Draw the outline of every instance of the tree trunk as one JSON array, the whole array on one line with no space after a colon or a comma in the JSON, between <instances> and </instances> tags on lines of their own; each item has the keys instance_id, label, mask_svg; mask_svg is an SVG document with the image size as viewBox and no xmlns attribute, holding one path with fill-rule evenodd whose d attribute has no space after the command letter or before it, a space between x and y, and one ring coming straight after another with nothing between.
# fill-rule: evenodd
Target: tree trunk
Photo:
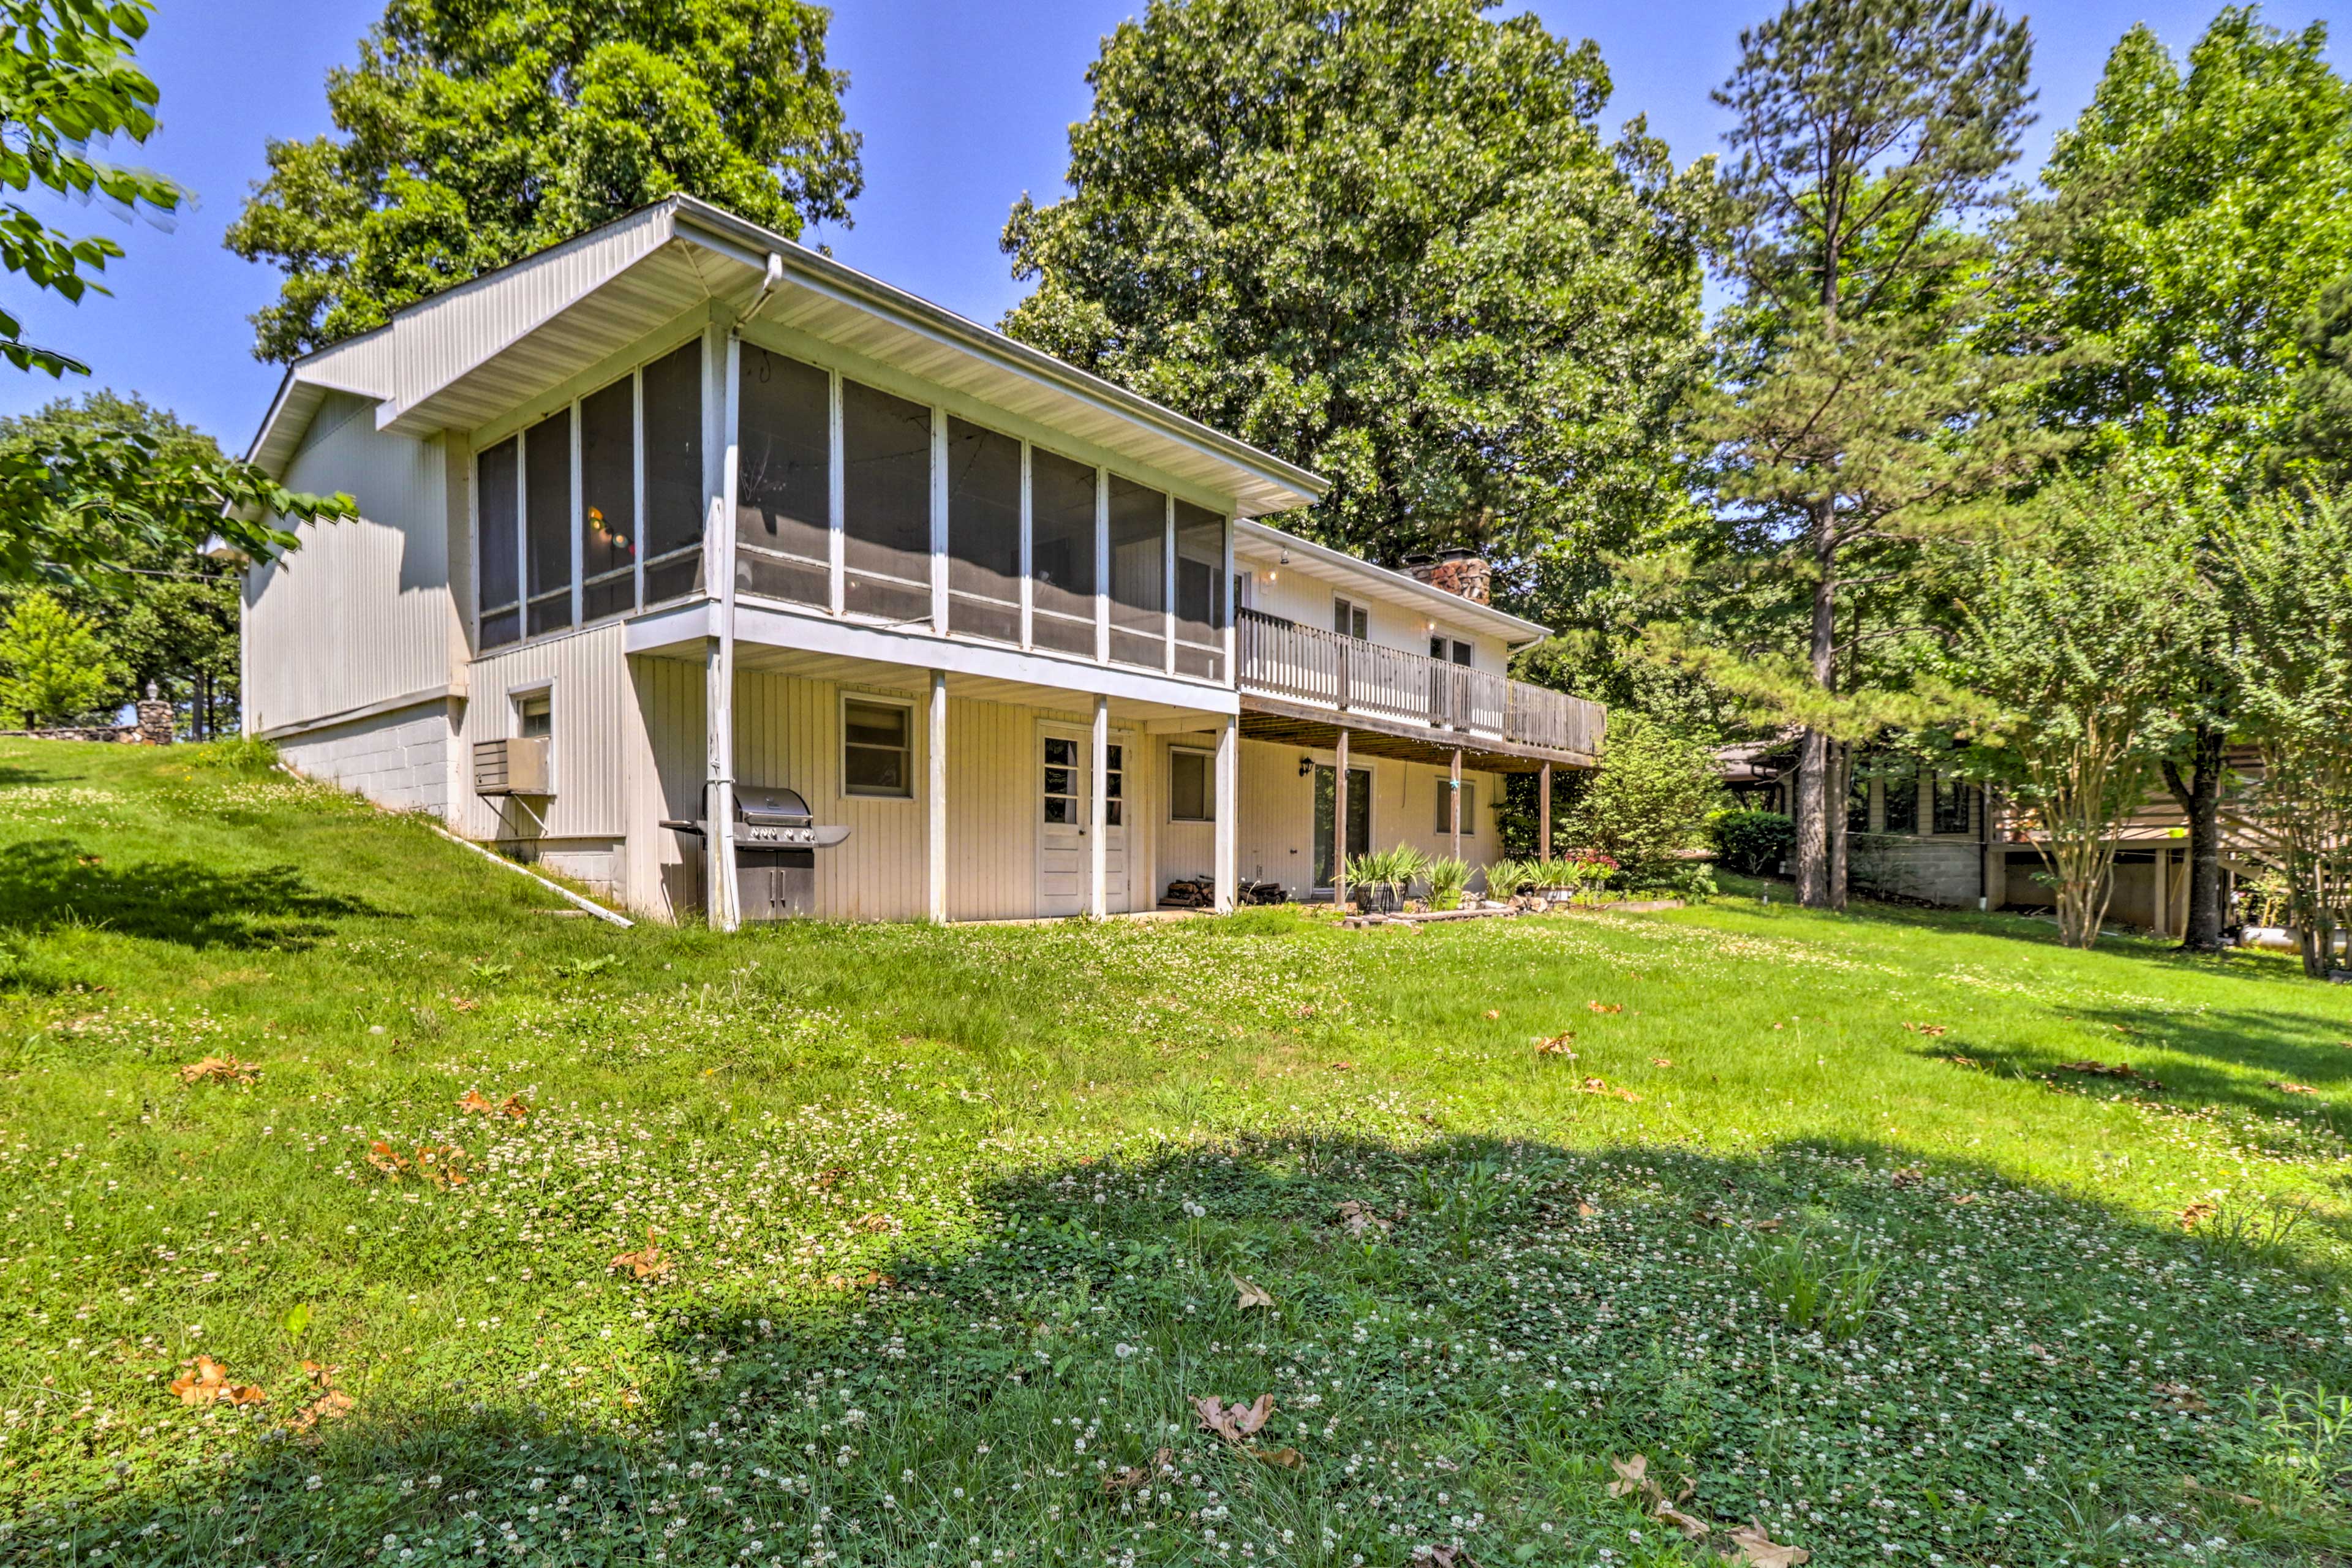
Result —
<instances>
[{"instance_id":1,"label":"tree trunk","mask_svg":"<svg viewBox=\"0 0 2352 1568\"><path fill-rule=\"evenodd\" d=\"M1827 818L1830 839L1828 882L1829 907L1840 912L1845 910L1848 901L1850 827L1848 807L1851 792L1853 752L1852 742L1840 742L1830 748L1835 760Z\"/></svg>"},{"instance_id":2,"label":"tree trunk","mask_svg":"<svg viewBox=\"0 0 2352 1568\"><path fill-rule=\"evenodd\" d=\"M2186 817L2189 834L2189 900L2181 943L2182 950L2212 953L2223 951L2219 802L2225 736L2219 728L2201 724L2194 731L2191 772L2187 780L2168 759L2161 768L2167 786Z\"/></svg>"},{"instance_id":3,"label":"tree trunk","mask_svg":"<svg viewBox=\"0 0 2352 1568\"><path fill-rule=\"evenodd\" d=\"M1843 859L1842 828L1834 825L1842 804L1832 794L1842 771L1836 760L1840 752L1826 734L1810 728L1803 733L1797 822L1797 899L1803 908L1842 908L1843 879L1832 863ZM1835 517L1833 501L1824 499L1814 505L1811 542L1817 575L1812 590L1809 657L1813 681L1824 693L1834 689Z\"/></svg>"}]
</instances>

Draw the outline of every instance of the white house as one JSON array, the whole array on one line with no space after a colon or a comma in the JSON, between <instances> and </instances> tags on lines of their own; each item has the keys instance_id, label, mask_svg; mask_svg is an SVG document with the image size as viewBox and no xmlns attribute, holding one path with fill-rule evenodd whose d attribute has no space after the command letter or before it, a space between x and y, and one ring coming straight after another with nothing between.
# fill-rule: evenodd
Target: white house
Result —
<instances>
[{"instance_id":1,"label":"white house","mask_svg":"<svg viewBox=\"0 0 2352 1568\"><path fill-rule=\"evenodd\" d=\"M1500 773L1591 765L1603 719L1597 706L1506 679L1507 653L1545 629L1484 604L1484 563L1456 558L1392 573L1247 520L1307 505L1324 488L1318 477L706 204L668 199L425 301L290 368L250 455L295 489L354 495L361 521L303 529L299 550L248 571L244 598L244 725L304 773L443 817L455 831L576 877L657 918L701 908L717 925L786 910L841 918L972 920L1150 909L1175 878L1213 878L1222 906L1245 877L1309 898L1334 882L1333 847L1412 843L1489 860Z\"/></svg>"}]
</instances>

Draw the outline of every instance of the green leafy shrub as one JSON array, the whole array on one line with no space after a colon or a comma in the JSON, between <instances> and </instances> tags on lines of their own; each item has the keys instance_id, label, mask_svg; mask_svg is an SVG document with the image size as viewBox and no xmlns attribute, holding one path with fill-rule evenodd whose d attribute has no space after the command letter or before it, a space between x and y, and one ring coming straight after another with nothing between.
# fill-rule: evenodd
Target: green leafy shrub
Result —
<instances>
[{"instance_id":1,"label":"green leafy shrub","mask_svg":"<svg viewBox=\"0 0 2352 1568\"><path fill-rule=\"evenodd\" d=\"M1614 860L1626 888L1660 886L1678 868L1685 853L1706 846L1708 815L1723 802L1718 771L1711 747L1631 714L1612 723L1597 772L1567 819L1567 834L1589 851Z\"/></svg>"},{"instance_id":2,"label":"green leafy shrub","mask_svg":"<svg viewBox=\"0 0 2352 1568\"><path fill-rule=\"evenodd\" d=\"M1711 813L1706 823L1707 835L1723 867L1746 876L1771 875L1795 843L1794 821L1784 814L1765 810L1734 808Z\"/></svg>"},{"instance_id":3,"label":"green leafy shrub","mask_svg":"<svg viewBox=\"0 0 2352 1568\"><path fill-rule=\"evenodd\" d=\"M194 765L220 772L243 774L264 773L276 769L279 762L278 751L273 742L256 737L230 737L205 742L188 747L185 755Z\"/></svg>"},{"instance_id":4,"label":"green leafy shrub","mask_svg":"<svg viewBox=\"0 0 2352 1568\"><path fill-rule=\"evenodd\" d=\"M91 709L123 677L117 658L91 619L71 614L46 591L35 590L19 597L0 626L0 707L30 728L76 720Z\"/></svg>"},{"instance_id":5,"label":"green leafy shrub","mask_svg":"<svg viewBox=\"0 0 2352 1568\"><path fill-rule=\"evenodd\" d=\"M1443 910L1458 909L1472 869L1464 859L1448 856L1428 861L1425 868L1433 908Z\"/></svg>"}]
</instances>

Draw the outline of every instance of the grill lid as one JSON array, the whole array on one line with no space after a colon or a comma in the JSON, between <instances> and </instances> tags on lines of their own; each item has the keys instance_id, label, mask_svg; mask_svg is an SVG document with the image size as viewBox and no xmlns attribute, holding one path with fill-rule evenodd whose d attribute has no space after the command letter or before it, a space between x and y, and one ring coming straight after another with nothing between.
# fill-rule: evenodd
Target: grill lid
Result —
<instances>
[{"instance_id":1,"label":"grill lid","mask_svg":"<svg viewBox=\"0 0 2352 1568\"><path fill-rule=\"evenodd\" d=\"M762 787L737 793L736 803L737 820L748 826L807 826L813 822L813 814L803 799L795 790L779 787Z\"/></svg>"}]
</instances>

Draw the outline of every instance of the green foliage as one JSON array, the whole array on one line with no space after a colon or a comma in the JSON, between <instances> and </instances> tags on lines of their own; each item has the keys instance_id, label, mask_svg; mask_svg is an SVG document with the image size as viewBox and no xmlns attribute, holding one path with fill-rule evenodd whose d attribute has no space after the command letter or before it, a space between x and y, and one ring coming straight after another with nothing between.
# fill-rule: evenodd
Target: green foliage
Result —
<instances>
[{"instance_id":1,"label":"green foliage","mask_svg":"<svg viewBox=\"0 0 2352 1568\"><path fill-rule=\"evenodd\" d=\"M48 594L37 591L19 596L0 626L0 710L17 716L26 727L73 721L91 710L119 677L110 651L90 622L68 612Z\"/></svg>"},{"instance_id":2,"label":"green foliage","mask_svg":"<svg viewBox=\"0 0 2352 1568\"><path fill-rule=\"evenodd\" d=\"M1768 1241L1751 1243L1745 1258L1746 1270L1767 1300L1780 1309L1786 1324L1801 1332L1820 1332L1826 1340L1840 1341L1854 1337L1865 1325L1885 1275L1886 1260L1866 1254L1858 1237L1840 1247L1832 1238L1810 1228Z\"/></svg>"},{"instance_id":3,"label":"green foliage","mask_svg":"<svg viewBox=\"0 0 2352 1568\"><path fill-rule=\"evenodd\" d=\"M1430 867L1429 857L1409 843L1401 843L1386 850L1373 850L1349 859L1348 876L1351 883L1392 889L1401 896L1405 889L1423 876Z\"/></svg>"},{"instance_id":4,"label":"green foliage","mask_svg":"<svg viewBox=\"0 0 2352 1568\"><path fill-rule=\"evenodd\" d=\"M1471 866L1463 859L1450 855L1431 858L1426 868L1432 907L1438 910L1458 909L1471 873Z\"/></svg>"},{"instance_id":5,"label":"green foliage","mask_svg":"<svg viewBox=\"0 0 2352 1568\"><path fill-rule=\"evenodd\" d=\"M2223 8L2181 64L2145 25L2132 26L2113 51L2091 104L2060 137L2042 180L2048 195L2027 210L2017 233L2016 331L2021 341L2065 352L2044 405L2054 419L2106 432L2106 444L2188 448L2235 473L2247 473L2284 432L2297 338L2327 286L2352 271L2352 86L2328 66L2324 22L2290 36L2263 24L2255 7Z\"/></svg>"},{"instance_id":6,"label":"green foliage","mask_svg":"<svg viewBox=\"0 0 2352 1568\"><path fill-rule=\"evenodd\" d=\"M115 139L141 145L156 131L157 87L132 63L132 50L146 31L151 8L146 0L7 0L0 7L0 118L10 132L0 147L0 184L16 193L36 186L72 201L99 197L123 209L176 212L185 194L172 181L91 156L91 148ZM107 292L94 277L125 252L110 237L68 236L21 202L0 203L0 266L33 286L78 303L89 291ZM21 370L86 374L88 367L56 350L26 343L16 317L0 310L0 355Z\"/></svg>"},{"instance_id":7,"label":"green foliage","mask_svg":"<svg viewBox=\"0 0 2352 1568\"><path fill-rule=\"evenodd\" d=\"M1159 0L1109 35L1089 72L1094 109L1072 132L1067 197L1044 207L1024 197L1003 230L1015 274L1038 287L1004 321L1007 331L1328 477L1331 492L1291 527L1384 561L1433 545L1477 544L1502 564L1501 591L1570 616L1580 594L1602 580L1597 548L1618 548L1686 508L1671 447L1674 404L1697 368L1699 268L1683 216L1699 182L1675 174L1637 119L1612 148L1597 131L1610 83L1595 47L1555 38L1530 15L1488 21L1476 0Z\"/></svg>"},{"instance_id":8,"label":"green foliage","mask_svg":"<svg viewBox=\"0 0 2352 1568\"><path fill-rule=\"evenodd\" d=\"M278 769L280 756L275 743L258 737L232 736L196 743L180 754L198 767L222 773L253 775L267 774Z\"/></svg>"},{"instance_id":9,"label":"green foliage","mask_svg":"<svg viewBox=\"0 0 2352 1568\"><path fill-rule=\"evenodd\" d=\"M1793 821L1784 814L1760 809L1730 808L1711 813L1706 821L1707 834L1720 862L1726 868L1749 877L1772 875L1793 846L1795 831Z\"/></svg>"},{"instance_id":10,"label":"green foliage","mask_svg":"<svg viewBox=\"0 0 2352 1568\"><path fill-rule=\"evenodd\" d=\"M1722 803L1721 783L1710 746L1629 715L1611 726L1597 773L1568 816L1564 832L1576 843L1615 862L1619 874L1630 887L1648 887L1671 876L1684 853L1705 846L1707 816Z\"/></svg>"},{"instance_id":11,"label":"green foliage","mask_svg":"<svg viewBox=\"0 0 2352 1568\"><path fill-rule=\"evenodd\" d=\"M2322 978L2334 965L2334 932L2352 924L2352 496L2342 500L2278 494L2231 510L2224 515L2213 552L2225 614L2234 629L2225 654L2242 700L2241 725L2257 745L2260 774L2246 783L2231 811L2284 883L2286 918L2299 933L2306 972Z\"/></svg>"},{"instance_id":12,"label":"green foliage","mask_svg":"<svg viewBox=\"0 0 2352 1568\"><path fill-rule=\"evenodd\" d=\"M87 592L90 608L123 604L131 589L125 575L160 563L191 569L199 544L215 535L254 558L268 557L296 547L299 539L280 524L337 521L357 515L348 494L324 498L289 490L255 465L222 455L211 440L142 402L99 392L79 404L54 403L32 416L0 422L0 584L38 583L53 591Z\"/></svg>"},{"instance_id":13,"label":"green foliage","mask_svg":"<svg viewBox=\"0 0 2352 1568\"><path fill-rule=\"evenodd\" d=\"M2298 333L2302 360L2292 388L2294 412L2284 447L2278 455L2280 463L2301 471L2317 488L2352 490L2352 275L2330 284L2306 316Z\"/></svg>"},{"instance_id":14,"label":"green foliage","mask_svg":"<svg viewBox=\"0 0 2352 1568\"><path fill-rule=\"evenodd\" d=\"M861 191L858 135L845 127L840 100L847 79L824 63L828 12L801 0L677 0L658 5L570 5L559 0L493 0L464 5L394 0L360 48L359 65L330 72L327 106L341 136L268 144L269 172L226 235L230 249L287 274L278 301L255 316L257 357L283 361L378 325L402 306L673 193L699 196L796 238L809 222L848 223L848 205Z\"/></svg>"},{"instance_id":15,"label":"green foliage","mask_svg":"<svg viewBox=\"0 0 2352 1568\"><path fill-rule=\"evenodd\" d=\"M2126 464L2050 491L2015 536L1987 551L1960 605L1959 676L1981 702L1974 759L2045 832L2063 939L2073 946L2096 941L2109 895L2116 826L2143 802L2173 732L2179 644L2206 637L2214 608L2197 572L2198 500L2151 465Z\"/></svg>"}]
</instances>

